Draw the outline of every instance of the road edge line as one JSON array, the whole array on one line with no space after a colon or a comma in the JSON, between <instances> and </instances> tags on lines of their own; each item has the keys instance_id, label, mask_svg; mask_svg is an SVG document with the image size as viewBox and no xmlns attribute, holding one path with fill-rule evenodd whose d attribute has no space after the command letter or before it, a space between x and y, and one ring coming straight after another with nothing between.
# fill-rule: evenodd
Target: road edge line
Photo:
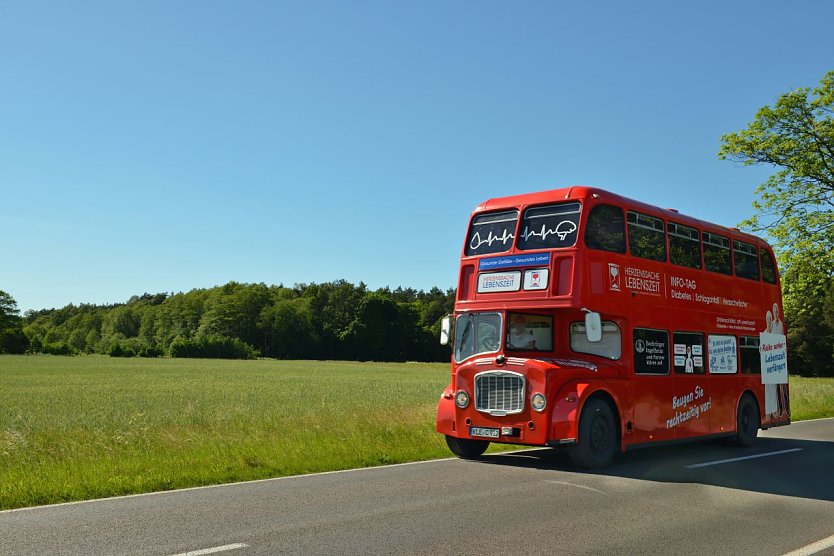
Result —
<instances>
[{"instance_id":1,"label":"road edge line","mask_svg":"<svg viewBox=\"0 0 834 556\"><path fill-rule=\"evenodd\" d=\"M729 463L778 455L803 451L803 448L792 448L788 449L745 456L730 458L695 464L685 466L686 469L694 469Z\"/></svg>"},{"instance_id":2,"label":"road edge line","mask_svg":"<svg viewBox=\"0 0 834 556\"><path fill-rule=\"evenodd\" d=\"M80 500L35 506L0 510L0 515L8 513L29 511L77 505L144 497L210 489L215 489L234 486L262 483L284 480L305 478L326 475L343 474L353 472L359 472L422 464L426 464L447 461L458 460L457 456L448 458L443 458L374 466L363 467L284 476L223 483L149 492Z\"/></svg>"},{"instance_id":3,"label":"road edge line","mask_svg":"<svg viewBox=\"0 0 834 556\"><path fill-rule=\"evenodd\" d=\"M810 544L788 553L787 553L782 556L810 556L828 548L834 547L834 534L828 537L814 543Z\"/></svg>"},{"instance_id":4,"label":"road edge line","mask_svg":"<svg viewBox=\"0 0 834 556\"><path fill-rule=\"evenodd\" d=\"M249 545L242 543L235 543L226 545L191 551L174 555L172 556L202 556L235 550L248 547Z\"/></svg>"}]
</instances>

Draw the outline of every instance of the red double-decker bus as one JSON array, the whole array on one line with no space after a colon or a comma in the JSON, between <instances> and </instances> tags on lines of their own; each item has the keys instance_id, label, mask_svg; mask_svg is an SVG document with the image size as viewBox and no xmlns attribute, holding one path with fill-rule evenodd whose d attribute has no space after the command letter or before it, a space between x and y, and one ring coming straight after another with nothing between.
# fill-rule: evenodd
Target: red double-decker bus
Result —
<instances>
[{"instance_id":1,"label":"red double-decker bus","mask_svg":"<svg viewBox=\"0 0 834 556\"><path fill-rule=\"evenodd\" d=\"M598 189L580 186L489 200L476 208L471 217L461 259L452 339L450 318L445 319L441 341L453 341L451 380L438 405L436 427L456 455L466 458L481 456L491 442L567 448L575 464L592 469L608 464L615 453L640 446L725 435L746 446L754 442L760 429L790 423L785 340L779 277L772 249L760 238Z\"/></svg>"}]
</instances>

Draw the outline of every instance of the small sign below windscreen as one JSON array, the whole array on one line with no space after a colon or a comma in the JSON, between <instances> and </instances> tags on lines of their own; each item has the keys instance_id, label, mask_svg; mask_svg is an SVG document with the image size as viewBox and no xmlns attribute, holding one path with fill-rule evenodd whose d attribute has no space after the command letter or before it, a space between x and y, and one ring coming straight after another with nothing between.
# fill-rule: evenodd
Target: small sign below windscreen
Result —
<instances>
[{"instance_id":1,"label":"small sign below windscreen","mask_svg":"<svg viewBox=\"0 0 834 556\"><path fill-rule=\"evenodd\" d=\"M518 214L517 210L505 211L478 215L473 218L467 238L467 243L465 249L466 256L489 254L508 251L513 243Z\"/></svg>"},{"instance_id":2,"label":"small sign below windscreen","mask_svg":"<svg viewBox=\"0 0 834 556\"><path fill-rule=\"evenodd\" d=\"M518 243L518 248L523 250L564 248L573 246L576 242L578 231L581 209L580 204L575 202L554 205L531 207L524 211Z\"/></svg>"},{"instance_id":3,"label":"small sign below windscreen","mask_svg":"<svg viewBox=\"0 0 834 556\"><path fill-rule=\"evenodd\" d=\"M481 293L518 291L521 285L521 271L505 271L507 272L485 273L478 274L478 292Z\"/></svg>"}]
</instances>

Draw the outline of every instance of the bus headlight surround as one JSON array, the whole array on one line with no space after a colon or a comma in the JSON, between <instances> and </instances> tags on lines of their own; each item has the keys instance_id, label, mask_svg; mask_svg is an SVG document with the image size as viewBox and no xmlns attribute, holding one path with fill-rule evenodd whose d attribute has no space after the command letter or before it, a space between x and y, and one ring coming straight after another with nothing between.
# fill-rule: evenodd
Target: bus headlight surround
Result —
<instances>
[{"instance_id":1,"label":"bus headlight surround","mask_svg":"<svg viewBox=\"0 0 834 556\"><path fill-rule=\"evenodd\" d=\"M546 400L545 396L541 393L535 393L531 398L531 406L535 411L540 412L544 411L546 407Z\"/></svg>"},{"instance_id":2,"label":"bus headlight surround","mask_svg":"<svg viewBox=\"0 0 834 556\"><path fill-rule=\"evenodd\" d=\"M467 392L463 390L458 390L455 395L455 403L458 408L462 409L466 408L469 404L470 400L470 396Z\"/></svg>"}]
</instances>

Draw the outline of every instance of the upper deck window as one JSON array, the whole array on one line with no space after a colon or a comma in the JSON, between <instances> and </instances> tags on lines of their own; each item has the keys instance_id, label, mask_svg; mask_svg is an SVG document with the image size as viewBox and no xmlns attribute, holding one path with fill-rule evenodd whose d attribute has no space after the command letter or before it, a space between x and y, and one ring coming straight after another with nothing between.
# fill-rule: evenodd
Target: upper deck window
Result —
<instances>
[{"instance_id":1,"label":"upper deck window","mask_svg":"<svg viewBox=\"0 0 834 556\"><path fill-rule=\"evenodd\" d=\"M674 264L685 267L701 269L701 262L700 232L696 229L671 222L667 225L669 239L670 261Z\"/></svg>"},{"instance_id":2,"label":"upper deck window","mask_svg":"<svg viewBox=\"0 0 834 556\"><path fill-rule=\"evenodd\" d=\"M747 278L754 280L759 280L759 267L757 251L755 246L747 243L733 240L735 272L737 276Z\"/></svg>"},{"instance_id":3,"label":"upper deck window","mask_svg":"<svg viewBox=\"0 0 834 556\"><path fill-rule=\"evenodd\" d=\"M707 232L703 232L704 260L706 270L726 274L732 274L732 259L730 247L730 241L728 238Z\"/></svg>"},{"instance_id":4,"label":"upper deck window","mask_svg":"<svg viewBox=\"0 0 834 556\"><path fill-rule=\"evenodd\" d=\"M621 253L626 253L624 217L622 209L611 205L601 204L596 206L590 211L585 232L585 244L592 249Z\"/></svg>"},{"instance_id":5,"label":"upper deck window","mask_svg":"<svg viewBox=\"0 0 834 556\"><path fill-rule=\"evenodd\" d=\"M564 248L573 246L577 240L580 212L580 204L575 202L553 205L532 207L525 210L522 217L521 229L517 245L519 249L524 250Z\"/></svg>"},{"instance_id":6,"label":"upper deck window","mask_svg":"<svg viewBox=\"0 0 834 556\"><path fill-rule=\"evenodd\" d=\"M761 271L763 280L768 283L773 284L777 284L776 273L776 266L771 255L767 249L760 249L761 263Z\"/></svg>"},{"instance_id":7,"label":"upper deck window","mask_svg":"<svg viewBox=\"0 0 834 556\"><path fill-rule=\"evenodd\" d=\"M663 220L643 214L629 211L627 215L628 219L629 248L633 256L659 261L666 262L666 241Z\"/></svg>"},{"instance_id":8,"label":"upper deck window","mask_svg":"<svg viewBox=\"0 0 834 556\"><path fill-rule=\"evenodd\" d=\"M467 243L465 249L465 255L470 256L497 253L508 251L512 247L518 215L518 210L512 210L477 215L473 219L467 237Z\"/></svg>"}]
</instances>

